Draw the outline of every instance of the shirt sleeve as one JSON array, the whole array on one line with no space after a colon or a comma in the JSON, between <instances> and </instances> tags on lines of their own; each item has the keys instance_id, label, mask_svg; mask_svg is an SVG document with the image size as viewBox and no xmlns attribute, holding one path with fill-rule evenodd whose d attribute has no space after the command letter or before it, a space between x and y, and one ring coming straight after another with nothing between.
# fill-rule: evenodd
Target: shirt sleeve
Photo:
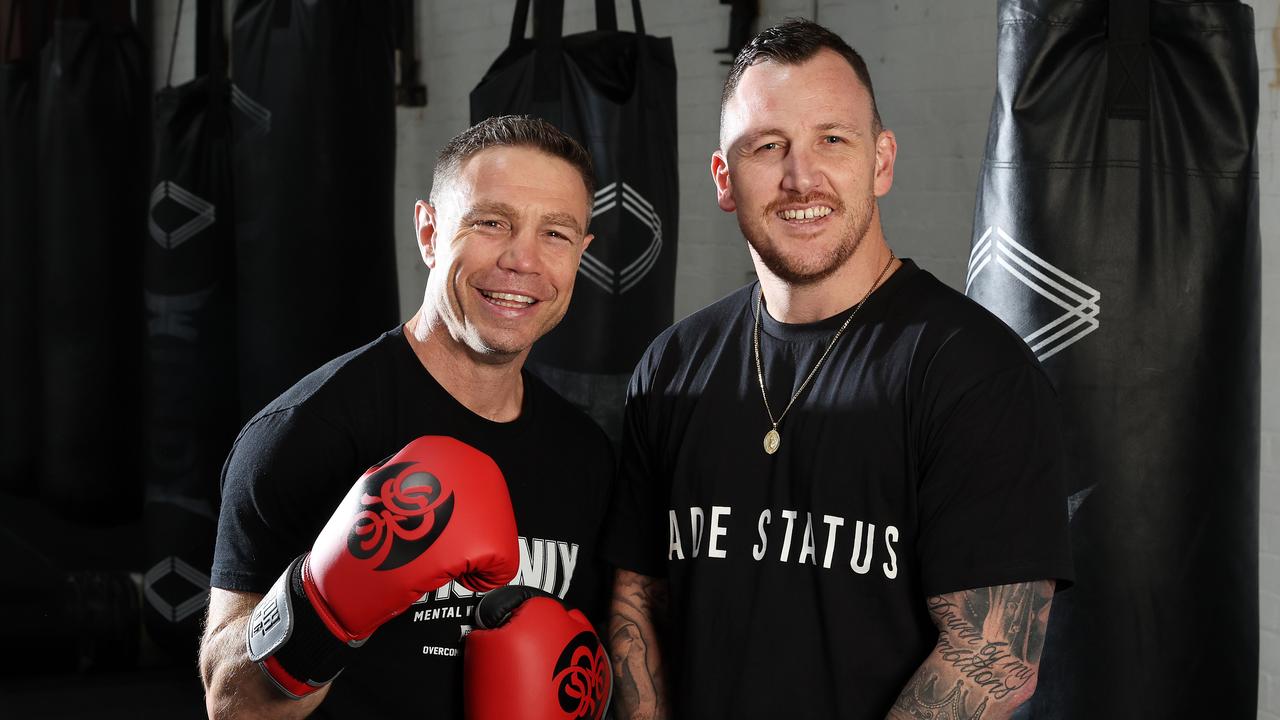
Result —
<instances>
[{"instance_id":1,"label":"shirt sleeve","mask_svg":"<svg viewBox=\"0 0 1280 720\"><path fill-rule=\"evenodd\" d=\"M350 474L353 461L352 441L332 426L295 408L279 411L256 418L241 432L223 468L221 504L210 585L234 591L265 592L293 558L307 551L334 508L349 489L356 476Z\"/></svg>"},{"instance_id":2,"label":"shirt sleeve","mask_svg":"<svg viewBox=\"0 0 1280 720\"><path fill-rule=\"evenodd\" d=\"M616 567L655 577L666 576L666 565L662 550L668 544L662 536L666 523L654 521L667 517L661 508L667 487L660 474L660 462L655 453L647 400L651 382L645 369L647 356L636 369L628 388L617 472L611 500L602 533L602 555Z\"/></svg>"},{"instance_id":3,"label":"shirt sleeve","mask_svg":"<svg viewBox=\"0 0 1280 720\"><path fill-rule=\"evenodd\" d=\"M1040 368L1031 359L968 382L963 371L942 377L925 396L928 417L921 426L918 501L920 528L918 548L926 597L967 589L1047 579L1058 580L1058 590L1071 585L1072 571L1064 480L1061 416L1055 392Z\"/></svg>"}]
</instances>

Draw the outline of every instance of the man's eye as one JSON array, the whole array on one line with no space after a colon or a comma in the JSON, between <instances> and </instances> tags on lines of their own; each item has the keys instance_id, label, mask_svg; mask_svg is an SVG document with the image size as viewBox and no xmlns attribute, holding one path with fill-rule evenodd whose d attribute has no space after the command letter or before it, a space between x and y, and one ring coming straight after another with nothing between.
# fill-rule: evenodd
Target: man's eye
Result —
<instances>
[{"instance_id":1,"label":"man's eye","mask_svg":"<svg viewBox=\"0 0 1280 720\"><path fill-rule=\"evenodd\" d=\"M495 229L501 227L501 222L497 220L480 220L475 224L483 227Z\"/></svg>"},{"instance_id":2,"label":"man's eye","mask_svg":"<svg viewBox=\"0 0 1280 720\"><path fill-rule=\"evenodd\" d=\"M767 151L771 151L777 149L779 146L779 144L774 142L764 143L758 150Z\"/></svg>"},{"instance_id":3,"label":"man's eye","mask_svg":"<svg viewBox=\"0 0 1280 720\"><path fill-rule=\"evenodd\" d=\"M829 144L837 144L843 142L843 138L836 136L826 136L823 140Z\"/></svg>"}]
</instances>

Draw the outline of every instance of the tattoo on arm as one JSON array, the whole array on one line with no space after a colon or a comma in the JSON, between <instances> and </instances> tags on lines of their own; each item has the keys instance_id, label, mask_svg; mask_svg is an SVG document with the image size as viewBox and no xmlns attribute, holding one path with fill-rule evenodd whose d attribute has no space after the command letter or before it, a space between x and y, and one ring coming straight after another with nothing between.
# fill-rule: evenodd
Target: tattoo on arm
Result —
<instances>
[{"instance_id":1,"label":"tattoo on arm","mask_svg":"<svg viewBox=\"0 0 1280 720\"><path fill-rule=\"evenodd\" d=\"M1039 581L966 590L928 598L927 607L941 634L934 650L901 693L889 715L889 719L973 720L1002 718L1030 697L1034 691L1054 587L1053 581Z\"/></svg>"},{"instance_id":2,"label":"tattoo on arm","mask_svg":"<svg viewBox=\"0 0 1280 720\"><path fill-rule=\"evenodd\" d=\"M660 649L658 643L658 631L667 609L667 581L626 571L617 571L609 623L609 641L615 680L615 716L620 719L654 719L668 717Z\"/></svg>"}]
</instances>

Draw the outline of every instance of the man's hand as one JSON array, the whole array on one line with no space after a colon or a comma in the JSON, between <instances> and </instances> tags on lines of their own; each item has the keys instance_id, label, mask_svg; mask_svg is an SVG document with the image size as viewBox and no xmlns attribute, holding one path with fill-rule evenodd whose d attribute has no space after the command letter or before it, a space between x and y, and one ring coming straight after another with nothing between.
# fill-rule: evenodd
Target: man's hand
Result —
<instances>
[{"instance_id":1,"label":"man's hand","mask_svg":"<svg viewBox=\"0 0 1280 720\"><path fill-rule=\"evenodd\" d=\"M366 471L352 487L313 543L311 550L294 561L255 610L246 635L247 653L286 694L298 698L311 694L338 675L353 652L381 625L406 610L421 596L454 580L473 591L487 591L508 583L519 569L516 525L504 477L495 462L483 452L451 437L424 436L409 443L397 453Z\"/></svg>"},{"instance_id":2,"label":"man's hand","mask_svg":"<svg viewBox=\"0 0 1280 720\"><path fill-rule=\"evenodd\" d=\"M667 581L620 569L616 574L608 628L610 650L614 672L614 716L620 720L657 720L670 717L657 630L665 619L667 608Z\"/></svg>"},{"instance_id":3,"label":"man's hand","mask_svg":"<svg viewBox=\"0 0 1280 720\"><path fill-rule=\"evenodd\" d=\"M507 586L487 593L474 610L475 629L466 636L464 658L464 679L465 717L470 720L602 720L608 707L612 689L610 666L604 647L591 623L579 610L572 609L552 593L524 586Z\"/></svg>"},{"instance_id":4,"label":"man's hand","mask_svg":"<svg viewBox=\"0 0 1280 720\"><path fill-rule=\"evenodd\" d=\"M888 720L918 720L924 718L940 720L1004 720L1034 692L1055 583L1046 580L960 591L927 598L928 609L940 632L937 646L908 683L888 714Z\"/></svg>"}]
</instances>

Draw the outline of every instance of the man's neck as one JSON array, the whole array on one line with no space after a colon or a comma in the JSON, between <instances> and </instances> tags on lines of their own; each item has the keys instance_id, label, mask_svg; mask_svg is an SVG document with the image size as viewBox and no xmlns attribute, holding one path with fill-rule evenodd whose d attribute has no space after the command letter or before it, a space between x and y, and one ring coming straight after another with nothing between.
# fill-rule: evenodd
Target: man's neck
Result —
<instances>
[{"instance_id":1,"label":"man's neck","mask_svg":"<svg viewBox=\"0 0 1280 720\"><path fill-rule=\"evenodd\" d=\"M878 280L882 283L902 264L897 259L885 270L892 254L882 235L869 233L846 262L830 276L812 284L792 284L771 273L752 253L769 315L780 322L791 324L812 323L831 317L859 303Z\"/></svg>"},{"instance_id":2,"label":"man's neck","mask_svg":"<svg viewBox=\"0 0 1280 720\"><path fill-rule=\"evenodd\" d=\"M491 421L508 422L518 418L522 410L524 389L521 371L527 350L508 359L494 361L490 358L481 358L472 350L454 339L441 322L423 320L429 315L425 306L404 325L404 333L420 362L438 383L455 399L469 410Z\"/></svg>"}]
</instances>

